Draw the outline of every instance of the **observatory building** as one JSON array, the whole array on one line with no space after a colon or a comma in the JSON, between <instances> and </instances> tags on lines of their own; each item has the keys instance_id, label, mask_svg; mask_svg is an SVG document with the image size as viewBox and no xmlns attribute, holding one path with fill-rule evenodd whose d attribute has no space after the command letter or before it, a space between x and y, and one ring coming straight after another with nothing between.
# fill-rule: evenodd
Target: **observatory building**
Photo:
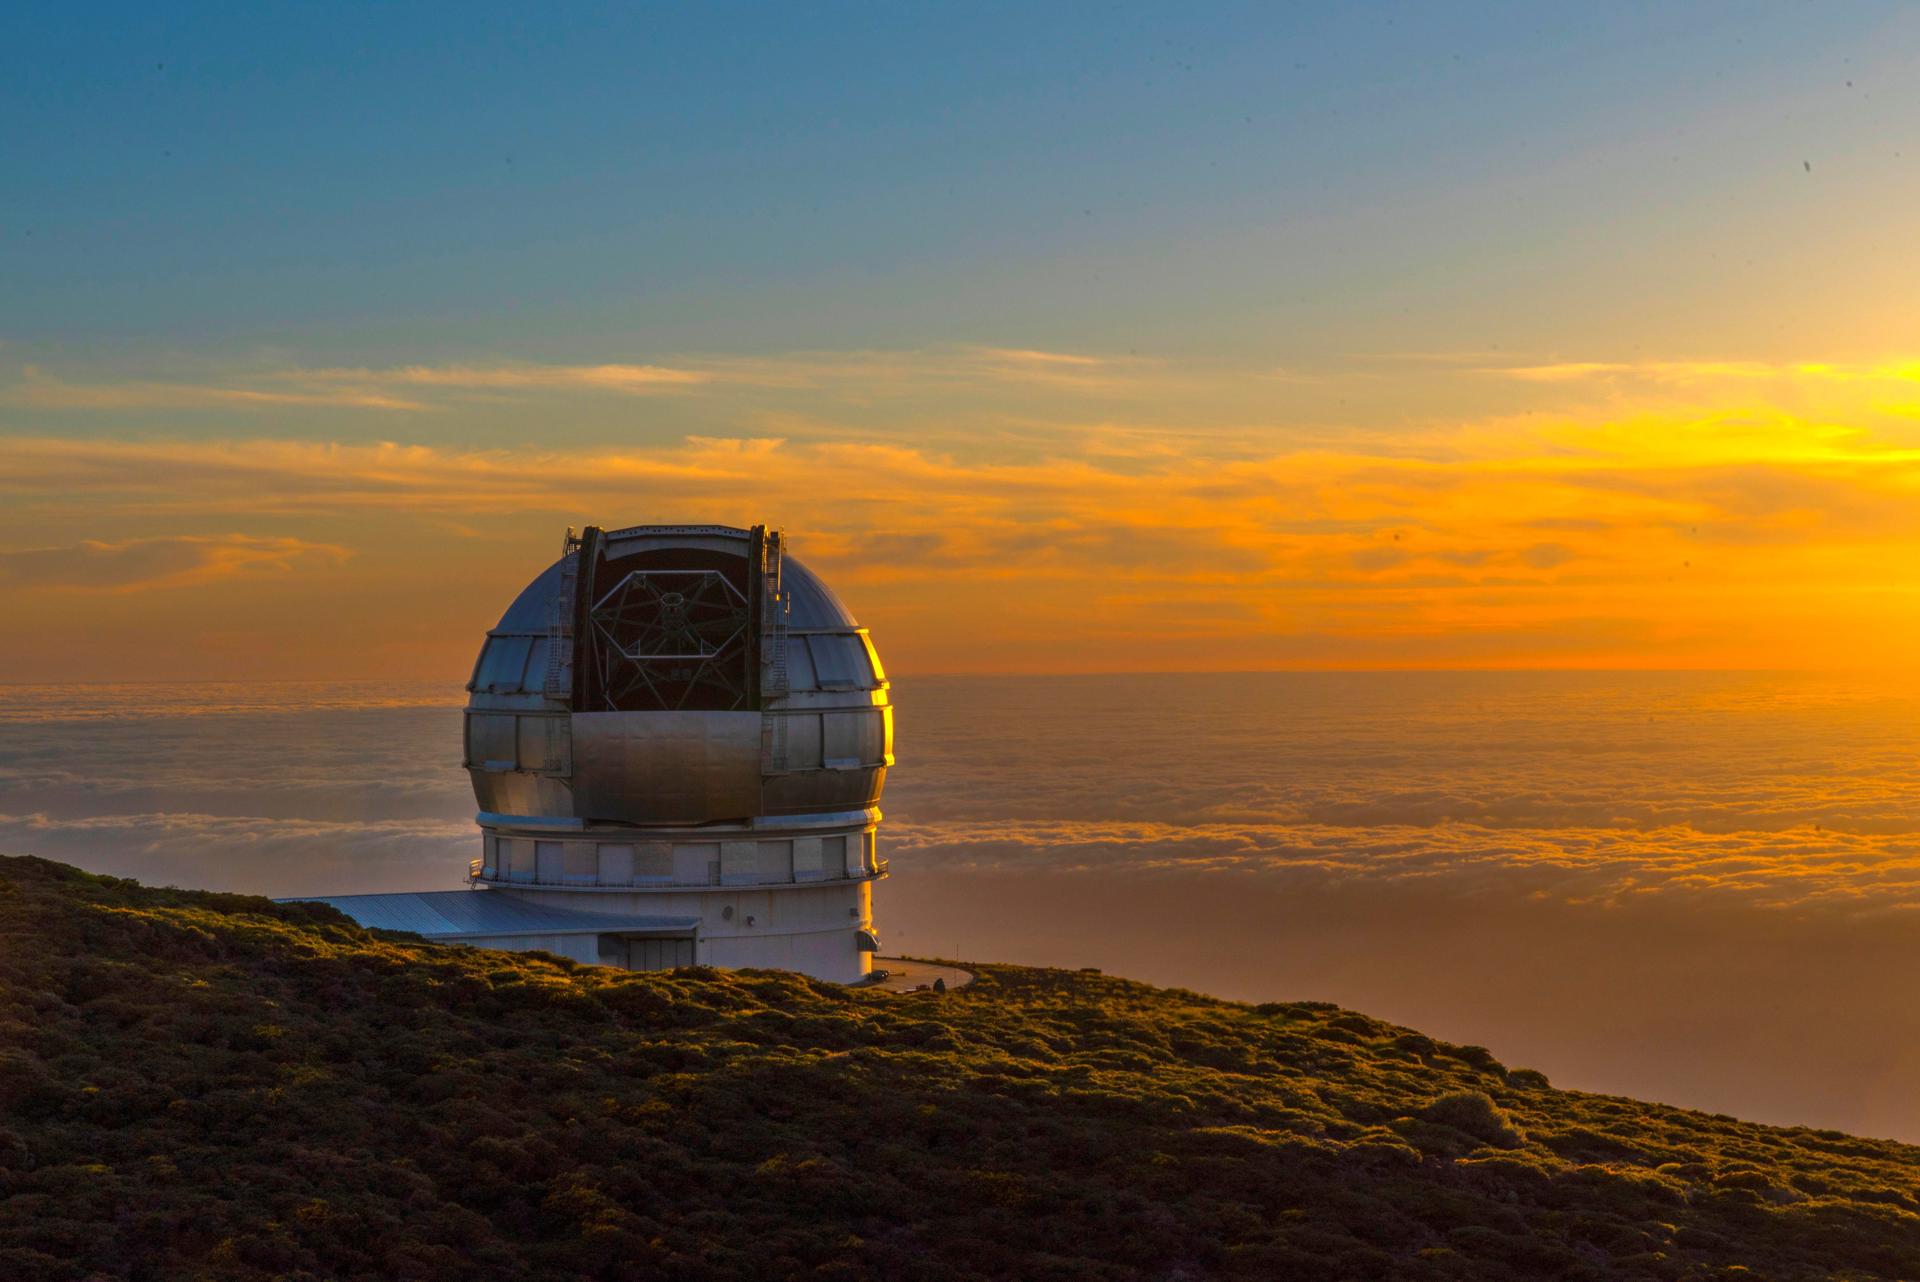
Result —
<instances>
[{"instance_id":1,"label":"observatory building","mask_svg":"<svg viewBox=\"0 0 1920 1282\"><path fill-rule=\"evenodd\" d=\"M888 684L867 633L821 579L784 553L782 535L765 527L641 526L568 535L562 557L523 590L486 637L468 687L464 758L479 806L480 856L470 862L467 891L325 897L364 925L412 931L437 940L516 950L542 949L589 963L643 969L693 965L784 968L839 982L862 979L877 948L870 890L887 868L876 856L877 805L893 754Z\"/></svg>"}]
</instances>

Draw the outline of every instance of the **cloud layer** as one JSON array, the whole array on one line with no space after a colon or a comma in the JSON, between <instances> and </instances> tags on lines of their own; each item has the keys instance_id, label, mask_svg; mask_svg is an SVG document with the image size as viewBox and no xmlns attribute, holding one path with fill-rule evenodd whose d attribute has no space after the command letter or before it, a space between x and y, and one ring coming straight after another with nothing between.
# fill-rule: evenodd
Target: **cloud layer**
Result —
<instances>
[{"instance_id":1,"label":"cloud layer","mask_svg":"<svg viewBox=\"0 0 1920 1282\"><path fill-rule=\"evenodd\" d=\"M0 551L0 584L88 591L127 591L182 586L264 573L285 573L312 565L331 566L342 564L352 553L345 547L289 537L260 537L236 534L215 537L183 536L110 542L86 540L71 546Z\"/></svg>"},{"instance_id":2,"label":"cloud layer","mask_svg":"<svg viewBox=\"0 0 1920 1282\"><path fill-rule=\"evenodd\" d=\"M1574 362L1449 367L1452 384L1523 395L1525 410L1334 425L1308 416L1326 397L1394 382L1371 367L1276 381L1270 368L985 347L541 364L517 361L263 370L194 387L316 397L425 398L405 441L367 439L304 419L304 430L209 436L204 426L115 434L15 430L0 439L0 605L58 580L65 547L79 582L200 589L269 568L346 566L328 597L284 602L246 645L305 675L298 633L319 618L366 633L389 631L396 603L435 599L432 671L462 667L470 617L498 609L520 572L567 524L686 520L779 524L883 635L902 671L1372 666L1851 666L1900 663L1920 622L1920 596L1900 587L1920 555L1920 416L1911 412L1912 365L1769 365L1728 361ZM73 600L38 611L42 633L0 638L0 656L14 672L105 677L82 638L130 622ZM232 666L220 642L166 656L171 670ZM360 676L392 672L392 654L352 651ZM198 609L217 618L252 603L209 593ZM53 376L35 373L14 392L43 397ZM256 429L296 409L250 408ZM131 396L154 382L84 384Z\"/></svg>"}]
</instances>

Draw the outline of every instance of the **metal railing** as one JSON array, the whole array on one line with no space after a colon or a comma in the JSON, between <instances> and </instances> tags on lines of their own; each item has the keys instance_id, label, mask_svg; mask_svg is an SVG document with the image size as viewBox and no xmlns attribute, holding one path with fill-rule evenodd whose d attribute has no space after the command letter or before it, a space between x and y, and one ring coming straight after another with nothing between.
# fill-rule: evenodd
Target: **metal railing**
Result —
<instances>
[{"instance_id":1,"label":"metal railing","mask_svg":"<svg viewBox=\"0 0 1920 1282\"><path fill-rule=\"evenodd\" d=\"M655 879L609 882L579 876L542 877L535 871L526 875L513 875L496 869L489 873L482 858L469 860L468 881L509 886L529 886L583 890L702 890L722 887L748 889L814 885L837 882L853 882L876 879L889 875L889 860L876 859L870 869L827 875L802 877L795 876L783 881L725 881L715 872L701 881L679 881Z\"/></svg>"}]
</instances>

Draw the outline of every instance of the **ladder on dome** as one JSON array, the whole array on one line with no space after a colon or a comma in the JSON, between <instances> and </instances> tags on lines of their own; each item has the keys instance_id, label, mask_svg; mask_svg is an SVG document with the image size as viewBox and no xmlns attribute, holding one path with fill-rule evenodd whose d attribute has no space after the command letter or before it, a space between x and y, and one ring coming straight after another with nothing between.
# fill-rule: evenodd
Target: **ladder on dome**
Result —
<instances>
[{"instance_id":1,"label":"ladder on dome","mask_svg":"<svg viewBox=\"0 0 1920 1282\"><path fill-rule=\"evenodd\" d=\"M569 525L563 544L561 581L552 602L547 641L547 665L543 691L547 699L570 702L572 695L570 645L572 638L571 622L579 571L580 541Z\"/></svg>"},{"instance_id":2,"label":"ladder on dome","mask_svg":"<svg viewBox=\"0 0 1920 1282\"><path fill-rule=\"evenodd\" d=\"M771 654L767 695L773 697L783 696L790 692L787 659L787 638L790 603L782 592L782 534L778 531L768 531L766 538L766 550L762 570L765 602L770 615L768 638Z\"/></svg>"},{"instance_id":3,"label":"ladder on dome","mask_svg":"<svg viewBox=\"0 0 1920 1282\"><path fill-rule=\"evenodd\" d=\"M766 647L766 662L763 668L762 706L775 699L783 699L789 692L787 653L789 603L782 590L781 562L782 538L780 531L766 531L762 540L759 569L762 581L763 643ZM788 767L788 717L768 709L764 714L765 769L772 773L785 772Z\"/></svg>"}]
</instances>

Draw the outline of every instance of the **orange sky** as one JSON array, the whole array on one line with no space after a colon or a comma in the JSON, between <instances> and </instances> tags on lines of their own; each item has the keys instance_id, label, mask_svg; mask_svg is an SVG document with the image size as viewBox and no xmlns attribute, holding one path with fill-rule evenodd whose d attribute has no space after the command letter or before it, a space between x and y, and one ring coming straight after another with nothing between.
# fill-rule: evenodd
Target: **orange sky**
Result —
<instances>
[{"instance_id":1,"label":"orange sky","mask_svg":"<svg viewBox=\"0 0 1920 1282\"><path fill-rule=\"evenodd\" d=\"M13 680L300 677L464 679L481 631L557 549L565 525L691 520L778 524L869 626L895 672L1475 666L1846 667L1904 663L1920 637L1920 366L1889 361L1850 364L1490 359L1485 353L1366 359L1317 370L1102 354L953 347L912 351L666 358L622 364L451 363L380 370L251 365L172 379L23 370L0 397L49 428L0 437L0 670Z\"/></svg>"}]
</instances>

